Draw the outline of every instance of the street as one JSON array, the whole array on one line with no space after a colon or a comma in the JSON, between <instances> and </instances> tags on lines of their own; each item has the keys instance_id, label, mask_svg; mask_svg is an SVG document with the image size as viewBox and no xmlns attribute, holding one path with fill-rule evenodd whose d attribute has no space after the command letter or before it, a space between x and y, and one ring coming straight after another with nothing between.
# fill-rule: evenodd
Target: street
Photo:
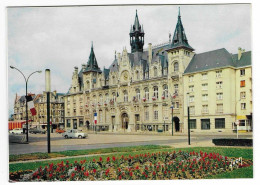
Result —
<instances>
[{"instance_id":1,"label":"street","mask_svg":"<svg viewBox=\"0 0 260 185\"><path fill-rule=\"evenodd\" d=\"M185 144L187 143L187 135L182 134L182 135L169 136L161 135L134 135L128 134L124 135L122 134L104 133L100 133L96 134L92 133L88 134L88 138L84 139L67 139L63 138L60 134L52 133L51 136L51 151L54 152L70 150L95 149L101 148L122 147L134 146L143 145L161 145L182 146L182 143ZM21 135L9 135L9 154L20 154L40 152L47 152L47 134L29 134L29 144L13 143L10 141L13 140L24 137ZM218 134L212 135L191 134L191 145L194 143L203 142L207 141L209 144L213 138L236 138L236 134L231 134ZM252 138L252 133L241 133L238 138Z\"/></svg>"}]
</instances>

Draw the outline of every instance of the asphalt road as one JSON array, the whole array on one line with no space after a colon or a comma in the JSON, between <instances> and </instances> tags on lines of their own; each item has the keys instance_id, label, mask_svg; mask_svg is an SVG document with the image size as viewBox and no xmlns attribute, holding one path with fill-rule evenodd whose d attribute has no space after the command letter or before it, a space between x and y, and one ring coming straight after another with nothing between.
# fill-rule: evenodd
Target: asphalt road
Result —
<instances>
[{"instance_id":1,"label":"asphalt road","mask_svg":"<svg viewBox=\"0 0 260 185\"><path fill-rule=\"evenodd\" d=\"M163 140L158 138L158 140L145 141L127 142L116 142L103 144L103 143L89 144L85 144L63 145L56 145L52 147L51 146L51 151L54 152L70 150L94 149L102 148L121 147L135 146L146 145L157 145L166 144L171 145L173 144L187 142L187 138L184 136L180 137L176 136L172 136L165 139ZM10 143L9 144L9 154L21 154L30 153L43 152L47 152L47 145L37 145L37 141L38 142L46 141L46 137L43 135L39 137L38 135L34 135L30 134L29 136L29 140L30 144ZM236 135L232 134L233 135L200 135L192 136L191 139L191 143L193 142L206 141L210 141L214 138L236 138ZM58 141L60 140L61 142L65 139L61 136L57 135L56 136L51 138L51 141ZM246 135L240 135L239 138L252 138L252 136ZM16 137L24 137L20 135L21 136L9 136L9 141L10 141ZM113 137L112 133L110 137Z\"/></svg>"}]
</instances>

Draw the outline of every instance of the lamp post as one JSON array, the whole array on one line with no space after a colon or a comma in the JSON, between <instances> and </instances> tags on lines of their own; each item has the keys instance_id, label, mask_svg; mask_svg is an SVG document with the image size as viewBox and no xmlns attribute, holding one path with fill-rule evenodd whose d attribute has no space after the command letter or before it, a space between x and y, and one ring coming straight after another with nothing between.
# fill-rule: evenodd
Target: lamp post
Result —
<instances>
[{"instance_id":1,"label":"lamp post","mask_svg":"<svg viewBox=\"0 0 260 185\"><path fill-rule=\"evenodd\" d=\"M47 94L47 148L49 154L51 152L50 139L50 98L51 84L50 73L50 69L46 69L45 72L45 90Z\"/></svg>"},{"instance_id":2,"label":"lamp post","mask_svg":"<svg viewBox=\"0 0 260 185\"><path fill-rule=\"evenodd\" d=\"M189 101L189 93L187 93L187 107L188 121L188 145L190 145L190 114Z\"/></svg>"},{"instance_id":3,"label":"lamp post","mask_svg":"<svg viewBox=\"0 0 260 185\"><path fill-rule=\"evenodd\" d=\"M10 66L11 69L16 69L17 71L21 73L24 78L26 85L26 95L25 93L26 99L26 141L28 144L29 140L28 133L29 135L28 128L28 108L27 93L28 81L30 77L31 76L35 73L40 73L43 71L35 71L33 72L26 78L24 74L17 68L13 66Z\"/></svg>"},{"instance_id":4,"label":"lamp post","mask_svg":"<svg viewBox=\"0 0 260 185\"><path fill-rule=\"evenodd\" d=\"M173 135L173 103L171 107L170 107L172 111L172 137Z\"/></svg>"}]
</instances>

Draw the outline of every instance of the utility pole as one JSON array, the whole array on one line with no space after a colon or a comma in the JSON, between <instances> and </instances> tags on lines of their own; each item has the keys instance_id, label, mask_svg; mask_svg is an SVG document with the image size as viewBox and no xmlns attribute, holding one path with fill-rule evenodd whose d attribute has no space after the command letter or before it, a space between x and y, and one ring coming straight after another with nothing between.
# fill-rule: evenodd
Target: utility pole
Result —
<instances>
[{"instance_id":1,"label":"utility pole","mask_svg":"<svg viewBox=\"0 0 260 185\"><path fill-rule=\"evenodd\" d=\"M190 113L189 100L189 93L187 93L187 107L188 121L188 145L190 145Z\"/></svg>"}]
</instances>

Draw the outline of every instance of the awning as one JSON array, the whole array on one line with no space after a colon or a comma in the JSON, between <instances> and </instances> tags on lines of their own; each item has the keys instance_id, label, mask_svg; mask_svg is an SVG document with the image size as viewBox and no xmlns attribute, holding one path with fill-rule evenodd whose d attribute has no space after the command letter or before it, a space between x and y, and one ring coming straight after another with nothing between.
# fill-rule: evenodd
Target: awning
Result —
<instances>
[{"instance_id":1,"label":"awning","mask_svg":"<svg viewBox=\"0 0 260 185\"><path fill-rule=\"evenodd\" d=\"M237 118L237 120L246 120L247 119L246 115L238 115Z\"/></svg>"}]
</instances>

